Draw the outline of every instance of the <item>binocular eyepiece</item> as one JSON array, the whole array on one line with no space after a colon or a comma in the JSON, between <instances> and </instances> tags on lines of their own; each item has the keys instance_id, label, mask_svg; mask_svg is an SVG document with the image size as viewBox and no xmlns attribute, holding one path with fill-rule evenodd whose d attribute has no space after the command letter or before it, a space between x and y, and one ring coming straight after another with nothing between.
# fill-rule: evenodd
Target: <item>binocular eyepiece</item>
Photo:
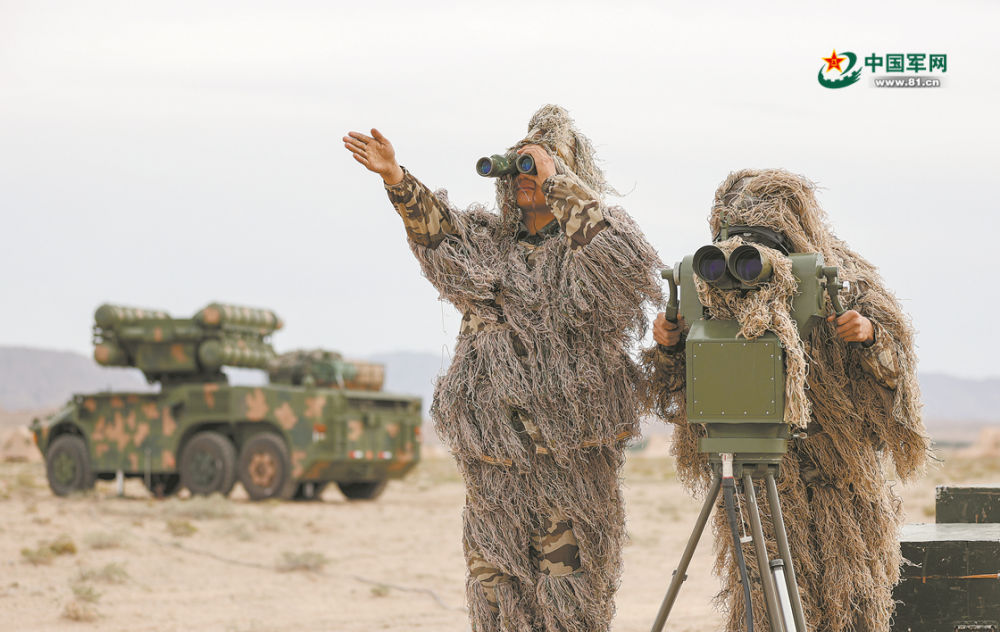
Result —
<instances>
[{"instance_id":1,"label":"binocular eyepiece","mask_svg":"<svg viewBox=\"0 0 1000 632\"><path fill-rule=\"evenodd\" d=\"M537 173L533 156L529 154L511 154L502 155L496 154L481 158L476 162L476 170L479 175L485 177L499 177L519 173L533 175Z\"/></svg>"},{"instance_id":2,"label":"binocular eyepiece","mask_svg":"<svg viewBox=\"0 0 1000 632\"><path fill-rule=\"evenodd\" d=\"M704 281L721 289L733 289L737 287L750 288L767 281L772 277L773 268L770 256L753 245L745 244L736 248L728 255L717 246L707 245L700 248L693 257L694 272Z\"/></svg>"}]
</instances>

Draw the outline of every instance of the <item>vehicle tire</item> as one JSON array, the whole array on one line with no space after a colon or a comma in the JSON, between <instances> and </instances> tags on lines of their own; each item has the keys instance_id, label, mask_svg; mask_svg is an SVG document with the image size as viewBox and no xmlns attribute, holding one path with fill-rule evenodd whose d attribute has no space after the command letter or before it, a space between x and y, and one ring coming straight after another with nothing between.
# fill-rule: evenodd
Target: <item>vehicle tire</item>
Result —
<instances>
[{"instance_id":1,"label":"vehicle tire","mask_svg":"<svg viewBox=\"0 0 1000 632\"><path fill-rule=\"evenodd\" d=\"M342 483L338 482L337 484L344 496L351 500L373 500L382 494L387 484L386 480L380 481Z\"/></svg>"},{"instance_id":2,"label":"vehicle tire","mask_svg":"<svg viewBox=\"0 0 1000 632\"><path fill-rule=\"evenodd\" d=\"M290 499L296 490L295 480L291 472L291 462L287 447L282 437L272 432L261 432L249 438L244 444L240 452L238 467L239 479L251 500L262 500L272 498Z\"/></svg>"},{"instance_id":3,"label":"vehicle tire","mask_svg":"<svg viewBox=\"0 0 1000 632\"><path fill-rule=\"evenodd\" d=\"M235 463L236 459L236 451L231 441L222 434L212 431L203 431L194 435L185 445L181 454L179 468L179 483L195 495L207 495L220 492L224 497L229 494L236 481Z\"/></svg>"},{"instance_id":4,"label":"vehicle tire","mask_svg":"<svg viewBox=\"0 0 1000 632\"><path fill-rule=\"evenodd\" d=\"M298 501L320 501L322 494L328 483L324 482L303 482L298 484L292 499Z\"/></svg>"},{"instance_id":5,"label":"vehicle tire","mask_svg":"<svg viewBox=\"0 0 1000 632\"><path fill-rule=\"evenodd\" d=\"M174 495L180 488L180 476L176 474L168 473L151 474L148 481L143 477L144 483L154 498L165 498Z\"/></svg>"},{"instance_id":6,"label":"vehicle tire","mask_svg":"<svg viewBox=\"0 0 1000 632\"><path fill-rule=\"evenodd\" d=\"M90 489L94 486L95 477L91 469L90 459L86 444L82 438L76 435L65 434L57 437L53 440L46 452L46 468L47 478L51 489L58 496L66 496L73 492Z\"/></svg>"}]
</instances>

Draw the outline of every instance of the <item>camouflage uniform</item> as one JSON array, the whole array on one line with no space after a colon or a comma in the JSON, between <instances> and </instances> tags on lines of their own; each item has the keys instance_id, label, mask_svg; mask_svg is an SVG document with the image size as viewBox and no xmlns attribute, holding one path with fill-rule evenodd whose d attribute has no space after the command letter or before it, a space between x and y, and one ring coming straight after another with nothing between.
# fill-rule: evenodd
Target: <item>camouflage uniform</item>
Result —
<instances>
[{"instance_id":1,"label":"camouflage uniform","mask_svg":"<svg viewBox=\"0 0 1000 632\"><path fill-rule=\"evenodd\" d=\"M629 331L643 326L642 302L658 296L654 253L622 210L605 208L597 195L556 157L560 172L544 181L544 196L556 219L532 236L518 220L521 214L501 195L501 214L450 208L442 191L435 195L404 169L404 180L386 188L390 200L402 218L412 247L429 280L464 314L454 359L448 373L438 381L432 413L438 432L452 450L467 485L463 545L468 567L467 588L472 629L482 632L505 630L595 632L609 628L620 565L620 549L624 536L624 516L618 478L625 440L638 432L637 369L627 354ZM601 309L602 292L589 289L604 281L620 288L624 308ZM606 257L619 253L617 270L601 269ZM599 398L602 379L608 382L604 400L613 400L613 413Z\"/></svg>"},{"instance_id":2,"label":"camouflage uniform","mask_svg":"<svg viewBox=\"0 0 1000 632\"><path fill-rule=\"evenodd\" d=\"M872 321L874 329L874 340L867 344L862 344L866 351L859 355L860 362L865 371L875 379L878 383L887 388L892 389L896 388L899 375L899 364L896 357L896 352L891 343L891 339L887 331L879 323Z\"/></svg>"}]
</instances>

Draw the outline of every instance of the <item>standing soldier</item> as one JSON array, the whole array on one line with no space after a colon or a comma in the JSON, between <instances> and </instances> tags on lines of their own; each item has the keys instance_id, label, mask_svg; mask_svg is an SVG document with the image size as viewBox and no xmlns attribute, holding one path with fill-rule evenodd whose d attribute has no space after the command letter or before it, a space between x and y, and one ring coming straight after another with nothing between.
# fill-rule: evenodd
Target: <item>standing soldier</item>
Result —
<instances>
[{"instance_id":1,"label":"standing soldier","mask_svg":"<svg viewBox=\"0 0 1000 632\"><path fill-rule=\"evenodd\" d=\"M821 252L826 265L838 266L841 280L850 281L850 290L840 294L847 311L801 341L810 361L805 393L812 411L804 439L793 440L782 463L779 491L809 630L820 632L870 632L888 630L893 609L892 588L899 578L900 553L896 535L901 521L900 499L891 490L885 467L890 458L900 479L912 478L924 464L929 444L921 420L912 327L893 294L886 288L875 267L831 233L825 214L814 198L814 185L803 177L778 170L744 170L731 174L717 191L710 219L711 232L718 239L723 214L728 219L730 233L787 252ZM711 474L706 455L697 452L701 427L687 423L685 408L684 322L669 323L661 313L654 323L654 338L659 344L645 353L645 364L652 377L652 395L661 416L675 423L673 449L681 479L693 488L706 488ZM723 511L717 513L717 567L723 575L723 596L730 632L744 629L745 605ZM768 630L763 597L751 567L755 629ZM773 533L764 496L759 501L767 532Z\"/></svg>"},{"instance_id":2,"label":"standing soldier","mask_svg":"<svg viewBox=\"0 0 1000 632\"><path fill-rule=\"evenodd\" d=\"M453 361L446 375L437 382L432 411L437 430L456 459L467 486L463 544L468 567L467 596L474 630L598 632L609 629L625 531L619 476L625 442L639 432L641 372L629 356L629 346L646 328L643 303L660 300L657 255L622 208L604 205L602 195L612 191L594 160L593 148L561 107L546 105L531 118L528 135L511 149L506 158L532 156L538 173L512 173L496 178L498 214L476 206L462 212L452 207L443 191L432 192L396 162L390 142L374 128L369 136L351 131L344 143L362 165L383 177L388 197L402 218L412 250L429 281L464 315Z\"/></svg>"}]
</instances>

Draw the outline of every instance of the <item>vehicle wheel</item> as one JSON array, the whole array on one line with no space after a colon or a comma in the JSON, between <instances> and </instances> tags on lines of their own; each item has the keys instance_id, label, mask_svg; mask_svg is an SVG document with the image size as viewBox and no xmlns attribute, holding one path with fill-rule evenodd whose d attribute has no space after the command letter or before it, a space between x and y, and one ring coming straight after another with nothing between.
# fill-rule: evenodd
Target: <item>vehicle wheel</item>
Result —
<instances>
[{"instance_id":1,"label":"vehicle wheel","mask_svg":"<svg viewBox=\"0 0 1000 632\"><path fill-rule=\"evenodd\" d=\"M64 434L55 438L46 452L46 468L47 478L51 489L58 496L66 496L75 491L91 489L94 485L95 477L91 469L90 459L86 444L82 438L76 435Z\"/></svg>"},{"instance_id":2,"label":"vehicle wheel","mask_svg":"<svg viewBox=\"0 0 1000 632\"><path fill-rule=\"evenodd\" d=\"M383 492L388 482L383 480L381 481L342 483L337 483L342 493L350 500L374 500Z\"/></svg>"},{"instance_id":3,"label":"vehicle wheel","mask_svg":"<svg viewBox=\"0 0 1000 632\"><path fill-rule=\"evenodd\" d=\"M143 477L144 483L152 495L156 498L164 498L174 495L180 488L180 476L176 474L161 473L151 475L148 481Z\"/></svg>"},{"instance_id":4,"label":"vehicle wheel","mask_svg":"<svg viewBox=\"0 0 1000 632\"><path fill-rule=\"evenodd\" d=\"M291 464L288 450L283 439L277 434L270 432L261 432L248 439L241 449L238 467L239 479L251 500L261 500L271 498L291 498L296 489L294 479L291 474Z\"/></svg>"},{"instance_id":5,"label":"vehicle wheel","mask_svg":"<svg viewBox=\"0 0 1000 632\"><path fill-rule=\"evenodd\" d=\"M293 496L293 500L302 501L319 501L328 483L326 482L304 482L297 485Z\"/></svg>"},{"instance_id":6,"label":"vehicle wheel","mask_svg":"<svg viewBox=\"0 0 1000 632\"><path fill-rule=\"evenodd\" d=\"M225 496L229 494L235 483L236 475L235 471L236 453L235 448L228 438L215 431L205 431L195 434L185 445L181 454L179 469L179 482L194 495L207 495L218 492Z\"/></svg>"}]
</instances>

